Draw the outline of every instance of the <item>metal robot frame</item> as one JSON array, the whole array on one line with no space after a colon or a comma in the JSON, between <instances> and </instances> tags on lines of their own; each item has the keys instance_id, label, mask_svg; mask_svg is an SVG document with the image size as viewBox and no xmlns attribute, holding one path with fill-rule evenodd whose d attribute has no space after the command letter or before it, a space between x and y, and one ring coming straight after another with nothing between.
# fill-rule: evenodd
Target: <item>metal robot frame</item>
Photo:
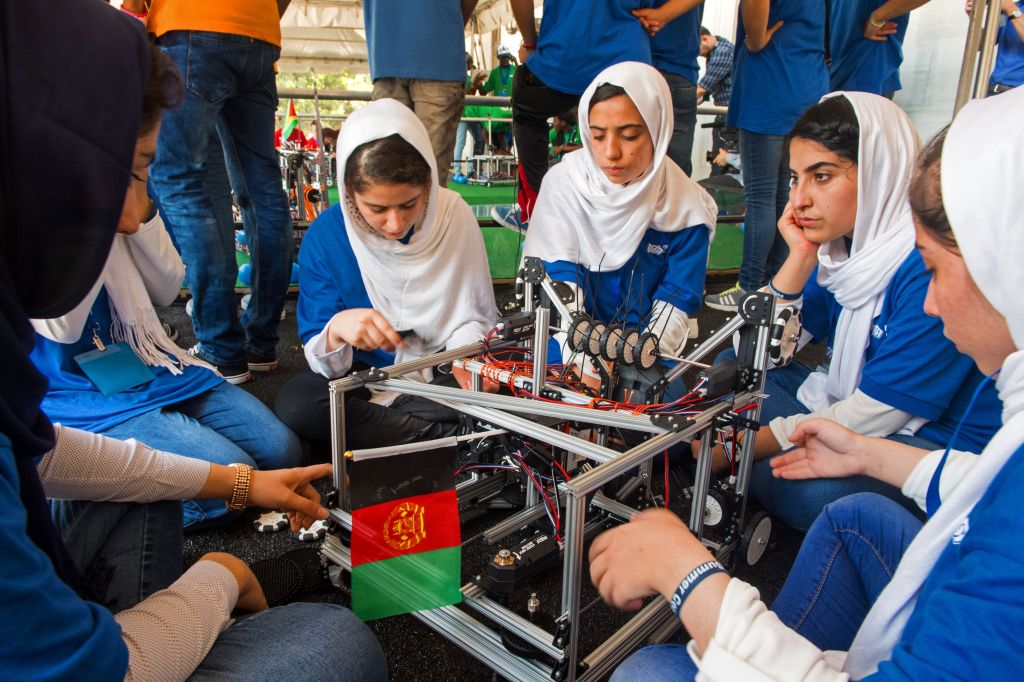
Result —
<instances>
[{"instance_id":1,"label":"metal robot frame","mask_svg":"<svg viewBox=\"0 0 1024 682\"><path fill-rule=\"evenodd\" d=\"M339 536L338 529L351 529L351 515L346 509L344 393L371 382L377 388L430 398L487 423L560 448L590 461L594 467L557 486L564 502L561 601L555 632L549 632L498 602L471 580L462 587L463 607L449 606L412 614L506 678L518 680L595 680L610 672L617 663L643 641L663 641L680 624L662 598L655 597L614 634L581 659L579 649L581 593L586 535L611 517L626 522L637 510L601 494L601 486L649 462L654 456L679 443L699 437L700 447L689 528L715 552L730 552L734 549L704 539L704 516L711 475L711 452L717 427L737 423L736 405L757 404L740 422L746 431L756 429L775 319L774 297L755 291L742 300L738 314L665 374L670 382L740 331L738 383L732 398L689 417L664 415L654 417L607 411L481 392L480 375L475 373L472 390L437 386L402 378L405 374L477 355L486 349L482 342L386 368L374 369L333 381L330 385L334 474L332 495L327 504L332 524L321 553L326 561L351 571L350 551ZM532 349L534 366L533 394L538 395L544 382L551 305L567 322L572 316L546 275L524 283L526 311L534 316ZM608 448L604 438L595 443L538 423L520 415L535 415L647 433L648 439L622 453ZM485 532L488 538L503 538L545 515L543 504L533 488L524 508ZM550 664L517 656L504 645L498 632L480 619L486 619L509 631L552 660ZM737 487L744 513L752 460L753 437L746 437L740 451ZM460 495L477 493L493 485L492 477L475 475L458 486ZM536 280L548 305L533 306Z\"/></svg>"}]
</instances>

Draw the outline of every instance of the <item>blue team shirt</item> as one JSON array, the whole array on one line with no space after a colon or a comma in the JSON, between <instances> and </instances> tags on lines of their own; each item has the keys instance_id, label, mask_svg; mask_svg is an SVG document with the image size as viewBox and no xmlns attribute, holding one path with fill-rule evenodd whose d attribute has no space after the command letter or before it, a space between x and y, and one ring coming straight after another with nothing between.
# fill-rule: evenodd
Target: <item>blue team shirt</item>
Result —
<instances>
[{"instance_id":1,"label":"blue team shirt","mask_svg":"<svg viewBox=\"0 0 1024 682\"><path fill-rule=\"evenodd\" d=\"M335 204L325 211L310 225L299 252L299 297L297 305L298 334L304 344L321 331L335 314L344 310L359 308L373 308L361 276L361 271L348 237L340 204ZM394 365L394 354L379 349L369 352L353 348L353 362L376 367Z\"/></svg>"},{"instance_id":2,"label":"blue team shirt","mask_svg":"<svg viewBox=\"0 0 1024 682\"><path fill-rule=\"evenodd\" d=\"M966 532L957 534L939 557L923 585L914 609L889 660L880 663L877 672L863 680L1015 680L1024 666L1024 649L1020 645L1020 633L1024 631L1024 565L1019 548L1024 540L1021 493L1024 488L1024 447L1020 447L1003 467L969 515Z\"/></svg>"},{"instance_id":3,"label":"blue team shirt","mask_svg":"<svg viewBox=\"0 0 1024 682\"><path fill-rule=\"evenodd\" d=\"M1002 406L992 382L983 390L970 414L963 416L978 383L984 379L972 360L958 351L953 343L944 336L941 319L924 314L923 307L930 277L918 252L914 249L907 257L890 281L880 313L874 321L859 389L874 399L910 414L930 420L916 434L942 445L947 445L957 424L963 417L964 423L954 448L979 453L1000 426ZM804 292L803 319L805 329L819 341L826 340L830 350L842 308L830 291L817 284L816 272Z\"/></svg>"},{"instance_id":4,"label":"blue team shirt","mask_svg":"<svg viewBox=\"0 0 1024 682\"><path fill-rule=\"evenodd\" d=\"M990 85L998 83L1015 87L1024 84L1024 43L1014 27L1003 14L997 37L997 51L994 69L989 81ZM1024 6L1024 2L1017 2L1018 9Z\"/></svg>"},{"instance_id":5,"label":"blue team shirt","mask_svg":"<svg viewBox=\"0 0 1024 682\"><path fill-rule=\"evenodd\" d=\"M193 398L221 384L223 380L211 370L191 365L184 368L182 374L176 376L164 367L150 367L156 378L145 384L110 395L103 395L85 375L74 360L75 356L95 349L92 339L93 328L104 344L114 343L110 337L111 319L108 295L103 287L93 305L85 328L80 339L73 343L58 343L37 334L31 358L39 370L49 381L48 391L42 403L43 410L52 421L71 427L93 432L103 432L142 414Z\"/></svg>"},{"instance_id":6,"label":"blue team shirt","mask_svg":"<svg viewBox=\"0 0 1024 682\"><path fill-rule=\"evenodd\" d=\"M657 69L684 77L696 84L699 77L699 66L697 60L700 49L700 33L703 11L703 3L667 24L651 38L651 48L653 64ZM655 1L654 6L660 6L669 0Z\"/></svg>"},{"instance_id":7,"label":"blue team shirt","mask_svg":"<svg viewBox=\"0 0 1024 682\"><path fill-rule=\"evenodd\" d=\"M617 323L627 328L640 329L647 325L647 319L655 300L663 300L691 315L700 308L710 239L710 230L705 226L697 226L675 232L663 232L651 228L646 231L635 253L621 268L612 271L592 272L573 262L567 261L545 262L547 272L553 280L573 282L583 290L585 311L597 320L607 323ZM548 348L552 363L561 355L556 343Z\"/></svg>"},{"instance_id":8,"label":"blue team shirt","mask_svg":"<svg viewBox=\"0 0 1024 682\"><path fill-rule=\"evenodd\" d=\"M33 543L26 533L27 516L20 498L20 483L9 439L0 432L0 542L4 555L0 565L0 589L3 595L3 605L0 614L0 658L3 662L3 678L11 680L122 680L127 671L128 651L112 613L103 606L80 599L71 588L59 579L48 556Z\"/></svg>"},{"instance_id":9,"label":"blue team shirt","mask_svg":"<svg viewBox=\"0 0 1024 682\"><path fill-rule=\"evenodd\" d=\"M751 53L744 44L745 32L741 18L738 24L733 76L733 88L727 118L728 125L761 134L786 135L803 113L829 91L829 79L824 57L825 9L823 2L802 0L773 0L770 5L768 28L781 20L785 22L760 53Z\"/></svg>"},{"instance_id":10,"label":"blue team shirt","mask_svg":"<svg viewBox=\"0 0 1024 682\"><path fill-rule=\"evenodd\" d=\"M545 0L542 27L536 48L525 61L528 69L547 86L565 93L581 95L599 72L611 65L626 61L635 61L652 64L650 39L636 18L631 15L630 10L650 6L650 0Z\"/></svg>"},{"instance_id":11,"label":"blue team shirt","mask_svg":"<svg viewBox=\"0 0 1024 682\"><path fill-rule=\"evenodd\" d=\"M388 77L464 82L466 75L464 25L460 0L366 0L362 2L371 80Z\"/></svg>"},{"instance_id":12,"label":"blue team shirt","mask_svg":"<svg viewBox=\"0 0 1024 682\"><path fill-rule=\"evenodd\" d=\"M884 41L875 41L864 38L864 27L872 13L887 0L832 0L830 24L831 55L832 61L830 70L831 90L863 91L881 95L898 91L902 87L899 75L899 68L903 60L902 46L909 22L909 13L891 20L896 24L898 30Z\"/></svg>"}]
</instances>

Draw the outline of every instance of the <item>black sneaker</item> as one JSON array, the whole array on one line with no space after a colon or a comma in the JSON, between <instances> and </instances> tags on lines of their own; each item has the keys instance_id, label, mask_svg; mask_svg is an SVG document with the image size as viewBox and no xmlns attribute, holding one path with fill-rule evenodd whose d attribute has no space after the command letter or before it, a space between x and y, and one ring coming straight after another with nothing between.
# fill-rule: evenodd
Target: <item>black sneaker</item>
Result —
<instances>
[{"instance_id":1,"label":"black sneaker","mask_svg":"<svg viewBox=\"0 0 1024 682\"><path fill-rule=\"evenodd\" d=\"M252 378L248 365L244 363L235 363L227 365L218 365L202 355L198 343L188 350L189 355L196 357L207 362L215 368L219 375L229 383L236 385L242 384L251 380Z\"/></svg>"},{"instance_id":2,"label":"black sneaker","mask_svg":"<svg viewBox=\"0 0 1024 682\"><path fill-rule=\"evenodd\" d=\"M247 351L247 365L249 370L256 372L269 372L278 368L278 362L275 356L267 357L261 356L251 351Z\"/></svg>"}]
</instances>

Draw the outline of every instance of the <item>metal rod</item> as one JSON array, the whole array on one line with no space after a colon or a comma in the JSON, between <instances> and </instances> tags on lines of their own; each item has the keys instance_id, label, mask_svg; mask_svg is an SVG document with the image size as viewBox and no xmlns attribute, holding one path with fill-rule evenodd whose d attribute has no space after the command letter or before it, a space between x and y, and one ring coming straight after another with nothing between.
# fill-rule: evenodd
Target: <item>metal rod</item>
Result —
<instances>
[{"instance_id":1,"label":"metal rod","mask_svg":"<svg viewBox=\"0 0 1024 682\"><path fill-rule=\"evenodd\" d=\"M689 361L698 361L706 356L728 339L746 323L741 316L737 314L726 322L710 336L684 357ZM664 378L669 383L682 374L686 369L686 365L678 364L667 372Z\"/></svg>"},{"instance_id":2,"label":"metal rod","mask_svg":"<svg viewBox=\"0 0 1024 682\"><path fill-rule=\"evenodd\" d=\"M625 521L629 521L633 516L639 513L637 509L623 504L598 492L593 496L592 505L604 510Z\"/></svg>"},{"instance_id":3,"label":"metal rod","mask_svg":"<svg viewBox=\"0 0 1024 682\"><path fill-rule=\"evenodd\" d=\"M337 387L333 382L329 388L329 395L331 415L330 427L331 431L332 453L332 468L333 488L338 491L338 506L344 508L346 492L345 485L345 464L344 460L345 446L345 420L344 397L345 389Z\"/></svg>"},{"instance_id":4,"label":"metal rod","mask_svg":"<svg viewBox=\"0 0 1024 682\"><path fill-rule=\"evenodd\" d=\"M545 274L541 284L550 301L561 317L563 325L568 325L572 317L573 313L564 302L563 303L554 288L553 283L549 276ZM558 328L557 331L567 331Z\"/></svg>"},{"instance_id":5,"label":"metal rod","mask_svg":"<svg viewBox=\"0 0 1024 682\"><path fill-rule=\"evenodd\" d=\"M682 363L686 365L704 368L710 368L712 365L699 362L682 357L661 354L659 357L665 359Z\"/></svg>"},{"instance_id":6,"label":"metal rod","mask_svg":"<svg viewBox=\"0 0 1024 682\"><path fill-rule=\"evenodd\" d=\"M533 388L532 392L536 397L541 395L545 385L545 378L547 370L548 330L550 315L550 311L547 307L541 306L535 312L535 335L533 345Z\"/></svg>"},{"instance_id":7,"label":"metal rod","mask_svg":"<svg viewBox=\"0 0 1024 682\"><path fill-rule=\"evenodd\" d=\"M694 490L692 498L689 525L690 530L697 538L701 538L703 534L704 518L706 507L706 501L710 486L712 451L712 443L715 431L714 427L710 427L701 435L700 448L694 479Z\"/></svg>"},{"instance_id":8,"label":"metal rod","mask_svg":"<svg viewBox=\"0 0 1024 682\"><path fill-rule=\"evenodd\" d=\"M511 533L517 531L523 527L545 515L544 507L538 505L533 507L529 507L513 515L501 522L485 530L482 536L485 542L493 545Z\"/></svg>"},{"instance_id":9,"label":"metal rod","mask_svg":"<svg viewBox=\"0 0 1024 682\"><path fill-rule=\"evenodd\" d=\"M1000 0L988 0L987 14L978 63L978 72L975 79L974 96L979 99L985 97L988 87L988 83L992 70L996 47L996 37L1001 15L1001 5ZM1007 26L1006 30L1014 30L1012 26Z\"/></svg>"},{"instance_id":10,"label":"metal rod","mask_svg":"<svg viewBox=\"0 0 1024 682\"><path fill-rule=\"evenodd\" d=\"M739 467L736 491L741 497L741 520L745 517L751 473L753 464L756 432L751 429L746 429L740 451ZM762 325L758 330L753 363L754 368L761 371L760 379L756 388L756 405L748 414L748 418L755 423L759 422L762 406L762 396L766 378L768 361L768 341L770 333L770 328ZM774 318L774 301L772 315Z\"/></svg>"},{"instance_id":11,"label":"metal rod","mask_svg":"<svg viewBox=\"0 0 1024 682\"><path fill-rule=\"evenodd\" d=\"M562 532L565 539L564 550L561 600L562 617L566 619L569 630L569 640L567 651L570 664L567 673L567 682L574 682L576 675L576 663L578 656L579 633L581 628L580 614L581 587L584 545L584 531L587 501L585 495L578 495L570 489L567 496Z\"/></svg>"},{"instance_id":12,"label":"metal rod","mask_svg":"<svg viewBox=\"0 0 1024 682\"><path fill-rule=\"evenodd\" d=\"M604 425L622 429L628 429L651 433L663 433L665 429L654 424L649 417L616 412L590 409L580 406L544 402L486 393L476 393L456 388L412 381L404 379L388 379L376 383L378 387L397 391L403 394L420 396L438 400L472 404L477 406L494 408L516 413L528 414Z\"/></svg>"}]
</instances>

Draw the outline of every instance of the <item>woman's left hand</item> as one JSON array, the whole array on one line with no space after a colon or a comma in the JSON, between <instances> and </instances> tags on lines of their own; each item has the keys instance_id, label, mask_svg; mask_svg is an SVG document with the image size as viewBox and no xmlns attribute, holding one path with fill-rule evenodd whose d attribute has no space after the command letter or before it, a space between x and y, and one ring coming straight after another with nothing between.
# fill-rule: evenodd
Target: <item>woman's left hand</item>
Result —
<instances>
[{"instance_id":1,"label":"woman's left hand","mask_svg":"<svg viewBox=\"0 0 1024 682\"><path fill-rule=\"evenodd\" d=\"M273 470L253 470L249 496L249 505L269 509L281 509L288 514L292 530L296 532L311 525L315 520L328 518L327 510L321 506L319 493L309 482L332 474L332 464L321 464L313 466Z\"/></svg>"},{"instance_id":2,"label":"woman's left hand","mask_svg":"<svg viewBox=\"0 0 1024 682\"><path fill-rule=\"evenodd\" d=\"M640 608L644 598L654 594L670 599L681 579L697 566L713 559L709 551L697 540L679 517L669 511L661 509L649 509L634 516L630 522L612 529L599 536L593 543L589 553L591 578L605 602L622 609L632 611Z\"/></svg>"},{"instance_id":3,"label":"woman's left hand","mask_svg":"<svg viewBox=\"0 0 1024 682\"><path fill-rule=\"evenodd\" d=\"M649 36L654 36L657 32L661 30L668 21L661 7L657 8L647 8L635 9L631 11L632 15L638 19L644 29L648 32Z\"/></svg>"}]
</instances>

